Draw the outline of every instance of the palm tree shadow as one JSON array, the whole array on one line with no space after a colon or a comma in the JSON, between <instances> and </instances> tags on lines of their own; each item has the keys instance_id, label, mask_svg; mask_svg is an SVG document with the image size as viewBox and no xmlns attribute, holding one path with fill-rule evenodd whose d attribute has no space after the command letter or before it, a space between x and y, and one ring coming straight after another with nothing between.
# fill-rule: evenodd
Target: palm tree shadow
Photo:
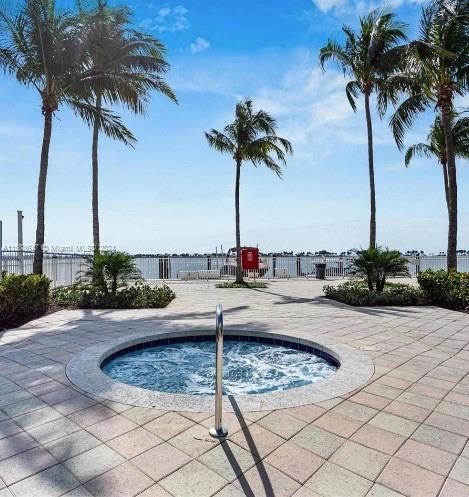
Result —
<instances>
[{"instance_id":1,"label":"palm tree shadow","mask_svg":"<svg viewBox=\"0 0 469 497\"><path fill-rule=\"evenodd\" d=\"M228 398L236 416L244 426L243 431L250 451L255 457L259 458L259 462L254 466L258 472L264 488L265 496L268 497L275 497L275 493L260 454L257 449L255 442L250 433L249 428L241 411L235 399L232 395L228 395ZM234 470L240 472L238 479L245 494L249 497L256 497L256 496L246 479L233 454L227 444L222 444L222 446L227 445L223 449Z\"/></svg>"}]
</instances>

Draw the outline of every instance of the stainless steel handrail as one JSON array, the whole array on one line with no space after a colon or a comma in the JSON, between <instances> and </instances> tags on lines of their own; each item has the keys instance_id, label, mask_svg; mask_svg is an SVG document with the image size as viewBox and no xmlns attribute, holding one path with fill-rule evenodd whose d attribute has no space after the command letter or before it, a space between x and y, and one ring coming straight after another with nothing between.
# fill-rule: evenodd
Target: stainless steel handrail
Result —
<instances>
[{"instance_id":1,"label":"stainless steel handrail","mask_svg":"<svg viewBox=\"0 0 469 497\"><path fill-rule=\"evenodd\" d=\"M216 308L216 343L215 388L215 427L210 428L209 432L212 437L219 438L226 437L228 434L228 430L222 426L222 402L223 380L223 312L222 307L219 303Z\"/></svg>"}]
</instances>

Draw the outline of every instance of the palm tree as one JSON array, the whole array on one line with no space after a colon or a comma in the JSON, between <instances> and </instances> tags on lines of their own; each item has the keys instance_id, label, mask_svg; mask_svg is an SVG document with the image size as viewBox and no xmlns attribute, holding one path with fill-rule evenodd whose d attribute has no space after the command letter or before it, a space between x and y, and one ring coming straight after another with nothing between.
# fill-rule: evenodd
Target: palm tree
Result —
<instances>
[{"instance_id":1,"label":"palm tree","mask_svg":"<svg viewBox=\"0 0 469 497\"><path fill-rule=\"evenodd\" d=\"M37 195L37 222L33 268L34 273L41 274L43 269L43 250L45 226L44 216L50 142L52 134L53 118L62 106L66 105L89 124L98 123L99 127L109 136L130 139L128 131L122 124L119 117L104 108L99 113L92 104L88 103L92 94L90 84L101 76L95 71L90 71L85 42L89 28L73 14L65 10L59 11L54 0L25 0L18 12L13 13L0 8L0 63L6 71L14 75L20 83L37 90L41 100L41 109L44 120L44 127Z\"/></svg>"},{"instance_id":2,"label":"palm tree","mask_svg":"<svg viewBox=\"0 0 469 497\"><path fill-rule=\"evenodd\" d=\"M109 105L120 103L136 114L144 115L150 92L154 90L162 93L175 102L176 98L172 90L162 78L170 67L164 58L166 49L163 44L153 37L130 28L130 10L126 8L110 8L105 0L98 0L95 10L91 15L91 32L89 38L89 50L93 69L104 76L93 81L93 103L100 112L104 102ZM94 253L99 252L100 244L99 215L99 200L98 179L99 175L98 158L99 123L95 122L93 128L92 151L92 208ZM134 140L130 133L124 137L124 144L131 145ZM108 91L110 86L113 91Z\"/></svg>"},{"instance_id":3,"label":"palm tree","mask_svg":"<svg viewBox=\"0 0 469 497\"><path fill-rule=\"evenodd\" d=\"M255 112L253 108L253 102L249 99L244 99L236 104L235 120L223 128L223 132L212 129L204 134L210 146L219 152L229 154L234 159L236 167L235 194L235 212L237 260L236 283L243 283L243 277L241 265L240 209L239 205L241 165L245 162L250 162L255 166L264 165L275 173L278 177L282 177L282 166L286 166L286 155L293 153L292 144L287 140L276 135L277 124L275 119L268 113L262 110Z\"/></svg>"},{"instance_id":4,"label":"palm tree","mask_svg":"<svg viewBox=\"0 0 469 497\"><path fill-rule=\"evenodd\" d=\"M370 98L373 91L377 96L377 105L380 116L385 114L389 100L394 103L396 99L395 89L389 85L388 75L395 71L401 59L402 49L398 44L406 39L404 32L405 25L395 20L394 14L375 10L368 15L360 18L360 30L358 34L345 24L342 28L346 38L345 45L341 46L338 42L330 40L320 51L319 58L322 69L327 60L335 60L343 70L345 74L352 78L346 85L346 95L353 110L356 111L356 99L360 93L364 95L364 101L367 130L369 182L370 188L370 230L369 247L376 247L376 204L372 122L370 107Z\"/></svg>"},{"instance_id":5,"label":"palm tree","mask_svg":"<svg viewBox=\"0 0 469 497\"><path fill-rule=\"evenodd\" d=\"M446 144L440 116L437 115L430 129L427 139L427 143L418 143L408 148L405 154L405 164L407 168L414 156L426 157L428 158L435 157L442 166L445 192L446 204L448 212L450 204L447 165L447 159ZM469 118L465 117L456 120L453 124L453 128L452 132L455 155L460 158L469 159Z\"/></svg>"},{"instance_id":6,"label":"palm tree","mask_svg":"<svg viewBox=\"0 0 469 497\"><path fill-rule=\"evenodd\" d=\"M397 145L402 150L405 129L411 126L418 114L430 108L435 108L439 111L445 143L448 185L448 225L447 270L457 270L457 180L453 131L455 110L454 99L456 95L463 96L469 89L469 2L465 0L437 0L423 8L420 24L420 37L409 44L406 70L401 76L407 85L407 96L397 109L390 122Z\"/></svg>"}]
</instances>

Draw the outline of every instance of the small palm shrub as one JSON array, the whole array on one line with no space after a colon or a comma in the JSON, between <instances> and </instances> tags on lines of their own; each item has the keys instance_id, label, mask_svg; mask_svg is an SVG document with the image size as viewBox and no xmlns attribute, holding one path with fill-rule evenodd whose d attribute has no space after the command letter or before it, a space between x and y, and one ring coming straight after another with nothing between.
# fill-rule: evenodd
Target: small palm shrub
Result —
<instances>
[{"instance_id":1,"label":"small palm shrub","mask_svg":"<svg viewBox=\"0 0 469 497\"><path fill-rule=\"evenodd\" d=\"M360 251L349 269L349 274L362 279L366 281L370 292L383 293L387 279L394 277L409 277L410 275L407 265L409 261L396 250L383 249L382 247L374 247Z\"/></svg>"},{"instance_id":2,"label":"small palm shrub","mask_svg":"<svg viewBox=\"0 0 469 497\"><path fill-rule=\"evenodd\" d=\"M462 310L469 311L469 274L458 272L448 272L444 270L435 271L431 270L427 270L418 274L418 282L429 304L457 310Z\"/></svg>"},{"instance_id":3,"label":"small palm shrub","mask_svg":"<svg viewBox=\"0 0 469 497\"><path fill-rule=\"evenodd\" d=\"M29 274L31 275L5 275L0 283L0 324L13 323L17 324L31 318L38 317L46 312L49 304L49 297L50 281L46 276Z\"/></svg>"},{"instance_id":4,"label":"small palm shrub","mask_svg":"<svg viewBox=\"0 0 469 497\"><path fill-rule=\"evenodd\" d=\"M79 278L81 282L89 282L107 296L109 294L115 296L119 288L126 287L129 283L141 280L141 272L137 267L132 256L126 252L116 251L103 251L86 257L86 268L82 273Z\"/></svg>"}]
</instances>

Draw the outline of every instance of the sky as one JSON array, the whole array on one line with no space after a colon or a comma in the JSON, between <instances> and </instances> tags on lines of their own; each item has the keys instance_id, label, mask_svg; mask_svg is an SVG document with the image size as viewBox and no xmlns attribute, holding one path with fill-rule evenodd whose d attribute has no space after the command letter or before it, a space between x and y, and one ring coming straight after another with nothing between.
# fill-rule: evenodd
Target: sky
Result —
<instances>
[{"instance_id":1,"label":"sky","mask_svg":"<svg viewBox=\"0 0 469 497\"><path fill-rule=\"evenodd\" d=\"M233 119L236 102L245 95L253 99L256 107L270 112L278 121L278 134L290 140L295 148L281 181L270 170L244 165L241 174L241 233L243 245L259 246L262 251L340 251L367 246L369 218L369 190L365 123L362 99L355 114L349 106L344 90L346 79L337 67L330 63L323 73L318 64L318 51L330 37L342 42L341 27L344 22L356 28L360 16L381 5L378 0L221 0L133 1L127 4L133 9L135 25L160 39L166 46L171 69L166 78L178 96L179 106L155 93L143 119L116 108L138 139L135 150L103 138L100 143L100 204L102 244L135 253L205 253L235 246L234 199L235 168L232 159L209 149L203 131L221 129ZM374 114L378 244L404 251L414 249L437 253L446 249L447 225L442 172L433 159L417 159L407 169L388 128L389 115L382 121ZM16 246L16 210L24 212L24 244L34 244L37 181L43 125L38 94L6 76L0 76L0 218L3 222L3 246ZM92 241L91 194L91 131L80 120L63 107L54 120L46 198L46 249L89 247ZM469 163L458 162L459 204L459 248L469 249ZM401 20L409 24L408 36L415 36L422 3L417 1L393 0L384 6L393 9ZM433 116L431 112L421 116L406 136L407 145L425 140Z\"/></svg>"}]
</instances>

